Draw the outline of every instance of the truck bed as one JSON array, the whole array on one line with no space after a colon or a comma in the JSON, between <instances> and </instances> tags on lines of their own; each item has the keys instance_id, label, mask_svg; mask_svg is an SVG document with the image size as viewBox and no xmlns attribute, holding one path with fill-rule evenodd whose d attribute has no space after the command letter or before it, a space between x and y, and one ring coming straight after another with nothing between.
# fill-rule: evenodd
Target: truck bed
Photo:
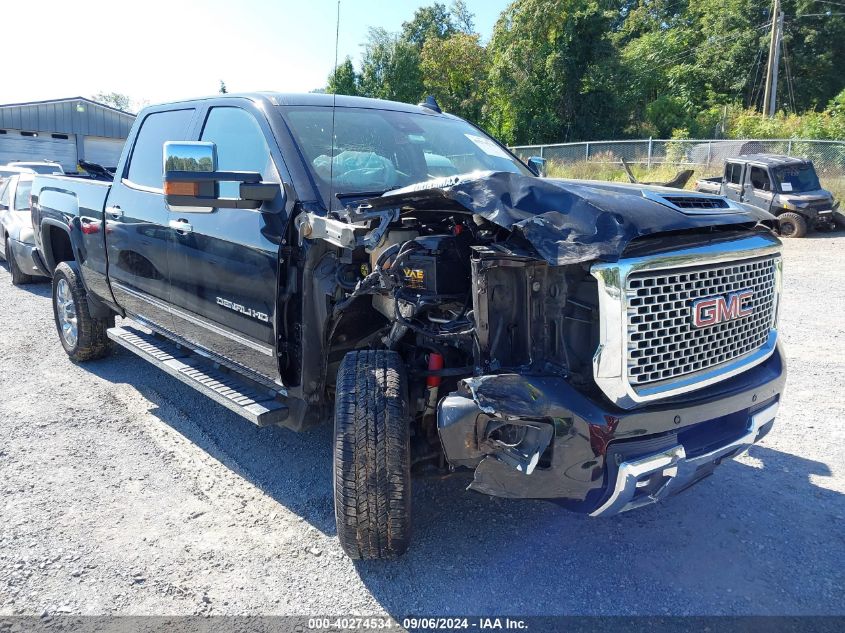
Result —
<instances>
[{"instance_id":1,"label":"truck bed","mask_svg":"<svg viewBox=\"0 0 845 633\"><path fill-rule=\"evenodd\" d=\"M721 190L722 176L718 176L716 177L697 179L695 186L695 190L700 192L716 194L720 194Z\"/></svg>"},{"instance_id":2,"label":"truck bed","mask_svg":"<svg viewBox=\"0 0 845 633\"><path fill-rule=\"evenodd\" d=\"M33 195L38 197L38 218L33 217L33 223L39 223L43 217L49 217L58 214L68 215L75 217L81 214L101 219L108 193L112 183L108 181L71 175L60 176L56 175L38 175L34 180L32 190Z\"/></svg>"}]
</instances>

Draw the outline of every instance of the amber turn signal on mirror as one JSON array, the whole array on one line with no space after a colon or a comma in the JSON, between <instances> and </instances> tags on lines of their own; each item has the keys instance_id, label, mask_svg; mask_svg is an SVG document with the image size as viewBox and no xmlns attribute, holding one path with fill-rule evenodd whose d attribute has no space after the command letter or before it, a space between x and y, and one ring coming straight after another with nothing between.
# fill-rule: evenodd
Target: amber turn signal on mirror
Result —
<instances>
[{"instance_id":1,"label":"amber turn signal on mirror","mask_svg":"<svg viewBox=\"0 0 845 633\"><path fill-rule=\"evenodd\" d=\"M195 182L165 181L163 189L165 195L196 196L200 196L200 183Z\"/></svg>"}]
</instances>

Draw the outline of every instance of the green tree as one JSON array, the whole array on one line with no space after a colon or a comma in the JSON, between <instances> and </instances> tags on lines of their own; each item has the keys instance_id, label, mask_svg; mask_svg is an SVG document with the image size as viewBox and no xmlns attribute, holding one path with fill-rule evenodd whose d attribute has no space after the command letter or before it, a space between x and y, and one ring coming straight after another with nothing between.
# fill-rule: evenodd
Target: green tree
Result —
<instances>
[{"instance_id":1,"label":"green tree","mask_svg":"<svg viewBox=\"0 0 845 633\"><path fill-rule=\"evenodd\" d=\"M781 78L787 71L792 80L797 112L809 109L822 110L845 86L845 73L842 68L845 63L845 9L829 2L821 3L816 0L783 0L783 10L787 18L784 39L789 61L789 69L781 59ZM786 86L783 86L779 103L786 103Z\"/></svg>"},{"instance_id":2,"label":"green tree","mask_svg":"<svg viewBox=\"0 0 845 633\"><path fill-rule=\"evenodd\" d=\"M613 80L617 75L618 53L610 38L614 16L608 0L516 0L504 12L497 23L489 46L491 94L485 114L486 126L508 142L534 143L617 135L621 129L617 108L617 91Z\"/></svg>"},{"instance_id":3,"label":"green tree","mask_svg":"<svg viewBox=\"0 0 845 633\"><path fill-rule=\"evenodd\" d=\"M437 3L417 9L411 19L403 23L399 33L391 33L382 28L370 28L364 50L361 70L358 77L357 87L360 95L414 103L421 101L426 94L421 65L423 49L427 42L435 40L446 40L458 33L470 34L473 28L473 16L462 0L454 0L451 10L441 3Z\"/></svg>"},{"instance_id":4,"label":"green tree","mask_svg":"<svg viewBox=\"0 0 845 633\"><path fill-rule=\"evenodd\" d=\"M459 32L469 34L475 33L475 17L468 9L464 0L454 0L451 7L451 15L454 27Z\"/></svg>"},{"instance_id":5,"label":"green tree","mask_svg":"<svg viewBox=\"0 0 845 633\"><path fill-rule=\"evenodd\" d=\"M115 92L99 92L91 97L93 101L95 101L126 112L134 112L133 105L133 99L126 94Z\"/></svg>"},{"instance_id":6,"label":"green tree","mask_svg":"<svg viewBox=\"0 0 845 633\"><path fill-rule=\"evenodd\" d=\"M447 38L429 38L423 46L420 67L426 92L435 96L444 110L475 122L480 122L484 100L487 75L487 62L485 49L480 43L480 35L458 32Z\"/></svg>"},{"instance_id":7,"label":"green tree","mask_svg":"<svg viewBox=\"0 0 845 633\"><path fill-rule=\"evenodd\" d=\"M359 85L359 78L354 68L351 58L347 56L343 63L337 66L334 71L329 77L326 92L333 94L350 95L354 96L359 94L358 83Z\"/></svg>"},{"instance_id":8,"label":"green tree","mask_svg":"<svg viewBox=\"0 0 845 633\"><path fill-rule=\"evenodd\" d=\"M370 28L363 58L359 86L361 95L412 103L420 102L424 92L419 64L419 51L416 45L404 39L399 35L380 28Z\"/></svg>"},{"instance_id":9,"label":"green tree","mask_svg":"<svg viewBox=\"0 0 845 633\"><path fill-rule=\"evenodd\" d=\"M417 9L412 19L403 23L400 38L421 48L429 38L447 38L457 31L453 16L444 4L434 3L433 5ZM462 10L467 9L463 5Z\"/></svg>"}]
</instances>

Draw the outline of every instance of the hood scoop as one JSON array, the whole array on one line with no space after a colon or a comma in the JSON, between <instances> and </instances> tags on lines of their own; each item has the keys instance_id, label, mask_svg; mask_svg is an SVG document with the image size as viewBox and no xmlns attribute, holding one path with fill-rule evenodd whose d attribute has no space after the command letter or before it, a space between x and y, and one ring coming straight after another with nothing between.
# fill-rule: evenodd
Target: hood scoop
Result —
<instances>
[{"instance_id":1,"label":"hood scoop","mask_svg":"<svg viewBox=\"0 0 845 633\"><path fill-rule=\"evenodd\" d=\"M641 194L647 198L670 207L677 211L687 214L729 214L743 211L724 197L692 194L667 194L644 190Z\"/></svg>"}]
</instances>

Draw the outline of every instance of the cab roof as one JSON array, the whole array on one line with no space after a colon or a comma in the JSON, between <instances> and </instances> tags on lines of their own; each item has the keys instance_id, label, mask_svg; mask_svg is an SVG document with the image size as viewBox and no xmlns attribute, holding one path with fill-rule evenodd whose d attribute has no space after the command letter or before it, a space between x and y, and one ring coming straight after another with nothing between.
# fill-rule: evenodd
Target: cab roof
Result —
<instances>
[{"instance_id":1,"label":"cab roof","mask_svg":"<svg viewBox=\"0 0 845 633\"><path fill-rule=\"evenodd\" d=\"M287 93L263 91L259 92L218 94L194 99L181 100L177 103L182 103L231 98L241 98L274 106L317 106L330 107L334 105L340 107L377 109L451 117L451 115L444 113L438 113L431 109L423 106L394 101L363 97L320 93ZM156 104L150 107L156 109L170 104Z\"/></svg>"},{"instance_id":2,"label":"cab roof","mask_svg":"<svg viewBox=\"0 0 845 633\"><path fill-rule=\"evenodd\" d=\"M754 163L761 164L773 167L788 165L793 165L804 164L808 162L807 160L800 158L774 154L760 154L741 155L737 157L728 158L726 162L739 163Z\"/></svg>"}]
</instances>

